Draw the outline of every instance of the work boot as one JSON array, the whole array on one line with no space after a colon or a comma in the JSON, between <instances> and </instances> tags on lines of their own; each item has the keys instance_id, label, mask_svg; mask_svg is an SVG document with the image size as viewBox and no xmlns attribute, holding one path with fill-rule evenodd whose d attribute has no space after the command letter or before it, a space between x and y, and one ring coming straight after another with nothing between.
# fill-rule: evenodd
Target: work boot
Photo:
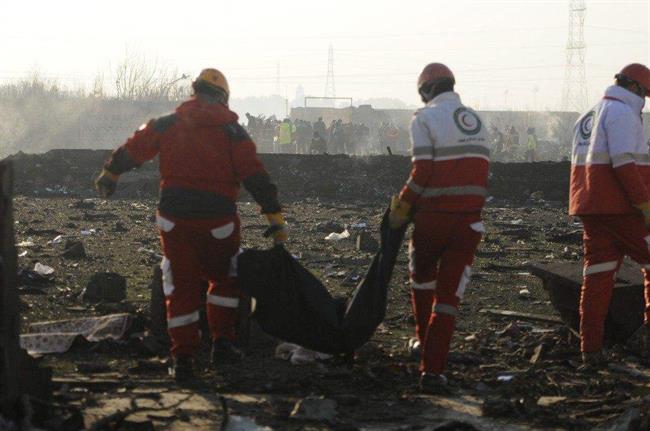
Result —
<instances>
[{"instance_id":1,"label":"work boot","mask_svg":"<svg viewBox=\"0 0 650 431\"><path fill-rule=\"evenodd\" d=\"M173 358L170 366L168 370L170 376L175 379L176 383L186 383L192 381L194 378L194 359L189 356L180 356L182 357Z\"/></svg>"},{"instance_id":2,"label":"work boot","mask_svg":"<svg viewBox=\"0 0 650 431\"><path fill-rule=\"evenodd\" d=\"M415 337L411 337L407 342L406 351L409 357L414 360L419 360L421 356L421 345L419 340Z\"/></svg>"},{"instance_id":3,"label":"work boot","mask_svg":"<svg viewBox=\"0 0 650 431\"><path fill-rule=\"evenodd\" d=\"M625 346L629 350L633 353L641 357L646 359L650 358L650 324L645 323L630 337Z\"/></svg>"},{"instance_id":4,"label":"work boot","mask_svg":"<svg viewBox=\"0 0 650 431\"><path fill-rule=\"evenodd\" d=\"M444 375L440 374L434 374L423 372L420 377L419 384L419 388L422 393L437 395L450 395L451 391L448 385L448 379Z\"/></svg>"},{"instance_id":5,"label":"work boot","mask_svg":"<svg viewBox=\"0 0 650 431\"><path fill-rule=\"evenodd\" d=\"M220 338L214 341L213 340L211 355L211 364L216 367L234 363L241 361L244 355L242 351L235 346L231 341L225 338Z\"/></svg>"},{"instance_id":6,"label":"work boot","mask_svg":"<svg viewBox=\"0 0 650 431\"><path fill-rule=\"evenodd\" d=\"M607 360L605 356L602 351L597 351L595 352L582 352L582 365L578 369L578 371L583 372L593 372L597 371L602 368L607 364Z\"/></svg>"}]
</instances>

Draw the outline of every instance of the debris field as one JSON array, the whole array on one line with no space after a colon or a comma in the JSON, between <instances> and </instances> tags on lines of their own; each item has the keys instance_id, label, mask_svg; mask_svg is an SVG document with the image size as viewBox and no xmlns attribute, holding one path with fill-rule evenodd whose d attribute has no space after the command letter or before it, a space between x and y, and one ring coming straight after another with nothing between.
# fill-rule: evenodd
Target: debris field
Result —
<instances>
[{"instance_id":1,"label":"debris field","mask_svg":"<svg viewBox=\"0 0 650 431\"><path fill-rule=\"evenodd\" d=\"M648 429L650 422L650 373L647 362L616 344L610 348L610 368L596 372L579 372L580 359L577 332L564 325L541 282L532 272L533 265L565 261L581 268L581 226L567 216L566 201L548 199L554 194L519 184L513 197L491 197L483 214L487 231L477 252L470 283L462 303L447 370L453 394L449 396L424 396L417 391L418 361L406 353L407 340L414 335L405 245L394 272L386 319L373 338L351 358L337 357L328 358L289 348L254 331L242 364L213 371L207 368L208 339L203 349L201 383L180 388L166 374L166 349L154 335L150 303L153 268L160 263L160 245L154 221L156 197L144 186L141 197L123 196L113 200L94 199L84 183L76 191L69 185L39 183L38 177L32 181L33 189L14 198L14 214L19 273L18 278L23 335L38 330L33 323L126 313L129 321L117 339L76 337L63 353L38 355L41 366L53 368L54 395L52 400L42 400L42 425L48 429L73 429L81 423L87 429L215 429L226 421L234 429L396 429L405 430ZM335 296L347 298L364 275L376 248L377 230L389 198L366 192L355 193L355 183L346 184L350 199L319 198L308 192L302 197L293 189L283 201L290 234L287 250L321 279ZM239 206L243 229L243 248L263 248L271 246L261 235L267 227L255 204L244 197Z\"/></svg>"}]
</instances>

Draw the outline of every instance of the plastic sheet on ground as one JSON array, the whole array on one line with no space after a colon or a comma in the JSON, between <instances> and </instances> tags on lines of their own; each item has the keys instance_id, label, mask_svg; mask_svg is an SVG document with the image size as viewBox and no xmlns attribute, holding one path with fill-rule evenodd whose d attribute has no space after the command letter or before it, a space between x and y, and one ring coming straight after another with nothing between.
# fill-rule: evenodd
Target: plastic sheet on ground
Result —
<instances>
[{"instance_id":1,"label":"plastic sheet on ground","mask_svg":"<svg viewBox=\"0 0 650 431\"><path fill-rule=\"evenodd\" d=\"M247 250L238 257L238 281L243 291L257 301L253 316L265 332L277 338L315 351L334 354L341 353L351 353L365 343L372 335L385 316L390 279L402 242L406 228L391 230L388 225L388 212L385 212L380 229L380 250L375 256L364 278L358 285L351 300L347 302L341 298L333 298L321 281L294 259L288 251L279 245L269 250Z\"/></svg>"},{"instance_id":2,"label":"plastic sheet on ground","mask_svg":"<svg viewBox=\"0 0 650 431\"><path fill-rule=\"evenodd\" d=\"M91 342L96 342L107 339L119 339L123 337L130 325L132 320L130 314L120 313L103 316L33 323L28 326L27 333L20 336L20 345L31 355L55 353L63 353L68 351L77 337L82 337Z\"/></svg>"}]
</instances>

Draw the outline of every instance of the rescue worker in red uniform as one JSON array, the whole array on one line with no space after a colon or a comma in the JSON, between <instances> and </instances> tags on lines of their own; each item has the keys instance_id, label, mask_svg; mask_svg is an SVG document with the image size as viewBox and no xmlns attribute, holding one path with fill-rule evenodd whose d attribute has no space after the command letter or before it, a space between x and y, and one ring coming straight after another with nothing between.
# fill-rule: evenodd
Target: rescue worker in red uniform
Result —
<instances>
[{"instance_id":1,"label":"rescue worker in red uniform","mask_svg":"<svg viewBox=\"0 0 650 431\"><path fill-rule=\"evenodd\" d=\"M237 115L228 109L229 87L223 74L215 69L204 69L192 84L194 94L171 114L149 121L112 154L95 184L102 197L110 197L114 192L120 175L159 155L160 161L160 199L156 216L164 256L161 264L173 363L170 373L179 381L193 378L193 359L200 343L199 320L200 286L206 279L209 283L206 301L208 323L213 342L211 360L213 365L238 359L242 354L234 344L240 292L236 285L236 261L240 245L240 221L235 204L241 184L251 193L272 226L276 243L286 241L286 232L276 189L257 156L255 145L238 121Z\"/></svg>"},{"instance_id":2,"label":"rescue worker in red uniform","mask_svg":"<svg viewBox=\"0 0 650 431\"><path fill-rule=\"evenodd\" d=\"M410 274L412 285L412 302L416 324L416 335L420 346L421 366L420 388L425 392L446 392L447 379L443 375L460 302L469 281L474 254L484 231L481 215L487 193L489 154L487 132L480 117L471 109L463 105L458 94L454 92L455 78L450 69L443 64L433 63L425 67L418 80L418 91L426 106L415 113L410 126L413 168L410 176L400 195L393 198L389 220L393 229L402 226L409 221L414 210L414 230L410 245Z\"/></svg>"},{"instance_id":3,"label":"rescue worker in red uniform","mask_svg":"<svg viewBox=\"0 0 650 431\"><path fill-rule=\"evenodd\" d=\"M625 255L629 256L643 266L645 284L645 324L639 331L647 334L650 323L650 254L650 232L647 227L650 223L650 157L641 117L646 97L650 97L650 70L642 64L630 64L622 69L615 77L617 82L606 90L603 99L578 120L574 132L570 187L570 215L579 216L584 225L584 276L580 304L580 329L582 358L586 366L602 364L606 360L602 352L604 325L614 285L615 276Z\"/></svg>"}]
</instances>

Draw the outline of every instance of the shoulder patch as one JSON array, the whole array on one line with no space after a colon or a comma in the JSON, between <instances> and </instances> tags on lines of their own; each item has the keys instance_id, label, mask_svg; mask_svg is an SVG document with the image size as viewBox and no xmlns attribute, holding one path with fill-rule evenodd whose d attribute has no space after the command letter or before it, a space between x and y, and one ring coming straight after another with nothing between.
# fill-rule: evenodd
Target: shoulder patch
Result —
<instances>
[{"instance_id":1,"label":"shoulder patch","mask_svg":"<svg viewBox=\"0 0 650 431\"><path fill-rule=\"evenodd\" d=\"M230 139L234 143L251 140L249 135L245 129L238 123L234 122L235 123L229 123L222 126L223 130Z\"/></svg>"},{"instance_id":2,"label":"shoulder patch","mask_svg":"<svg viewBox=\"0 0 650 431\"><path fill-rule=\"evenodd\" d=\"M476 113L470 110L465 107L459 107L453 114L453 118L455 123L457 127L463 134L468 135L474 135L478 134L482 127L482 123L480 119Z\"/></svg>"},{"instance_id":3,"label":"shoulder patch","mask_svg":"<svg viewBox=\"0 0 650 431\"><path fill-rule=\"evenodd\" d=\"M163 116L153 120L153 127L155 131L159 133L163 133L167 130L174 124L176 123L177 119L176 114L168 114L170 115Z\"/></svg>"}]
</instances>

